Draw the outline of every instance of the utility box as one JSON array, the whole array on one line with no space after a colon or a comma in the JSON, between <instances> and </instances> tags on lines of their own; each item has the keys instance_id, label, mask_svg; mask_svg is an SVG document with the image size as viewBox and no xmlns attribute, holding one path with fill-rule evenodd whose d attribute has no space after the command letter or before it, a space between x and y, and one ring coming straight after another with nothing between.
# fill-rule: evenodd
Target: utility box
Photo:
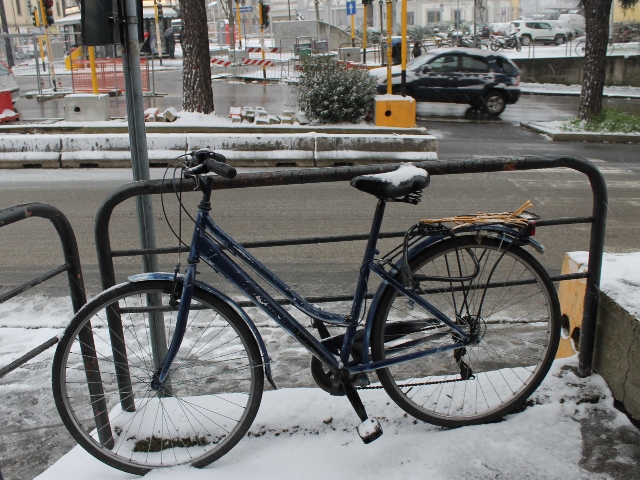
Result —
<instances>
[{"instance_id":1,"label":"utility box","mask_svg":"<svg viewBox=\"0 0 640 480\"><path fill-rule=\"evenodd\" d=\"M64 106L65 114L65 121L71 121L81 122L92 121L106 121L110 120L110 99L108 94L70 94L65 97L65 102Z\"/></svg>"},{"instance_id":2,"label":"utility box","mask_svg":"<svg viewBox=\"0 0 640 480\"><path fill-rule=\"evenodd\" d=\"M339 58L341 61L360 62L362 58L361 55L361 49L358 47L348 47L344 48L339 48Z\"/></svg>"},{"instance_id":3,"label":"utility box","mask_svg":"<svg viewBox=\"0 0 640 480\"><path fill-rule=\"evenodd\" d=\"M381 126L405 128L412 128L416 126L416 101L411 97L405 97L398 95L379 95L375 97L374 110L375 126Z\"/></svg>"}]
</instances>

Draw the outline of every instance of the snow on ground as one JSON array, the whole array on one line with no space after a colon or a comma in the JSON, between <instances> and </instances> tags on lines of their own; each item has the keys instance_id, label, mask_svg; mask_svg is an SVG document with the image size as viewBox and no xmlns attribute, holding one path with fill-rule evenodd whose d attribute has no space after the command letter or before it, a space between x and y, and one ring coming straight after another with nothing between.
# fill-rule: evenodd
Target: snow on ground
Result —
<instances>
[{"instance_id":1,"label":"snow on ground","mask_svg":"<svg viewBox=\"0 0 640 480\"><path fill-rule=\"evenodd\" d=\"M556 361L551 371L524 411L510 416L500 423L449 430L415 421L392 403L383 390L363 390L362 397L369 414L380 420L385 435L370 445L363 445L355 430L358 419L345 397L331 397L317 388L287 388L266 391L257 417L248 435L232 451L217 462L202 470L183 467L151 472L146 478L160 480L227 478L235 480L262 479L294 480L375 478L401 479L420 478L427 480L470 478L482 479L557 478L587 479L611 477L586 469L585 454L602 458L602 448L614 449L613 457L605 459L607 463L633 464L635 454L629 453L628 446L619 447L617 437L603 434L630 428L630 421L613 407L613 398L602 377L595 374L583 380L576 375L577 357ZM61 332L72 315L69 298L16 297L0 306L0 366L6 365L29 349ZM635 314L639 315L640 253L605 254L602 288ZM76 446L37 478L41 480L69 480L93 478L117 480L135 477L106 466ZM2 379L0 391L4 399L13 398L34 387L29 383L37 377L43 394L36 413L45 407L50 422L56 422L55 411L50 401L48 370L53 353L51 349L32 361L32 365L47 364L47 370L24 367ZM277 345L283 341L269 321L257 319L271 353L276 357L284 352L290 357L304 354L296 345ZM16 413L4 403L0 408L3 428L15 430L16 424L27 431L41 422L37 416L10 419ZM585 427L595 416L601 418L594 435L604 446L594 445ZM585 252L574 252L571 256L581 263L586 263ZM276 362L274 366L277 381L286 365ZM307 369L294 375L309 375Z\"/></svg>"},{"instance_id":2,"label":"snow on ground","mask_svg":"<svg viewBox=\"0 0 640 480\"><path fill-rule=\"evenodd\" d=\"M381 421L384 435L370 445L364 445L355 432L357 418L345 397L331 397L318 389L299 388L265 392L262 405L250 433L229 453L217 462L202 470L180 467L149 473L145 479L166 480L223 478L236 480L263 479L291 480L385 478L390 480L412 478L428 480L471 478L562 478L583 479L599 477L580 467L582 443L579 419L583 418L593 406L587 399L599 396L599 407L612 414L612 423L627 423L626 417L613 409L611 396L602 378L596 375L581 380L575 373L576 358L556 362L546 381L533 397L536 405L495 424L447 430L415 421L390 402L384 391L367 391L362 396L367 410ZM41 480L69 480L93 478L112 480L135 478L100 463L79 447L75 448L37 478Z\"/></svg>"}]
</instances>

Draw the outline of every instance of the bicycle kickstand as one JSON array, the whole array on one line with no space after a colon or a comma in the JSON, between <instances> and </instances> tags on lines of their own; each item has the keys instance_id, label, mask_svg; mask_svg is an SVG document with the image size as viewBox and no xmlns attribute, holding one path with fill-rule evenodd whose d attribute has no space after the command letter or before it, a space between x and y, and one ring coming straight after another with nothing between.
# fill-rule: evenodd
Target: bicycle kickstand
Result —
<instances>
[{"instance_id":1,"label":"bicycle kickstand","mask_svg":"<svg viewBox=\"0 0 640 480\"><path fill-rule=\"evenodd\" d=\"M358 433L364 443L368 444L380 437L383 433L381 426L378 420L374 418L369 418L361 399L356 389L349 379L348 373L344 370L344 374L340 376L340 381L348 399L362 422L357 428Z\"/></svg>"}]
</instances>

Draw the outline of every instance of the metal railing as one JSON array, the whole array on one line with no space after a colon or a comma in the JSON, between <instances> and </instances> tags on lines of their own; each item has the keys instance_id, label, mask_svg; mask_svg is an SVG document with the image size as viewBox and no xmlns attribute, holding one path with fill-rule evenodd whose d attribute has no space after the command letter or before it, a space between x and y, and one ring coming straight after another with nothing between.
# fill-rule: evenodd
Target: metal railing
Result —
<instances>
[{"instance_id":1,"label":"metal railing","mask_svg":"<svg viewBox=\"0 0 640 480\"><path fill-rule=\"evenodd\" d=\"M51 221L60 239L65 263L33 279L28 282L0 295L0 304L23 293L40 284L66 271L73 311L76 313L86 302L86 296L82 274L76 238L70 223L64 214L56 208L48 204L42 203L28 203L10 207L0 211L0 227L4 227L19 221L34 217L47 219ZM0 378L9 373L57 343L59 337L53 337L37 347L4 367L0 368Z\"/></svg>"},{"instance_id":2,"label":"metal railing","mask_svg":"<svg viewBox=\"0 0 640 480\"><path fill-rule=\"evenodd\" d=\"M453 161L435 161L415 162L416 166L427 169L432 176L460 174L564 168L569 168L586 175L591 185L593 200L591 216L541 220L536 223L539 227L574 224L591 224L588 271L584 273L552 276L554 282L586 277L586 291L580 343L579 371L582 376L591 374L597 314L608 197L605 181L599 170L586 159L575 156L527 156L523 157L503 157ZM162 192L193 191L196 186L193 181L185 181L178 187L170 180L150 180L127 184L117 189L103 202L96 215L95 238L101 282L104 289L109 288L116 284L115 269L113 259L117 257L177 253L178 247L148 249L112 250L109 232L109 225L114 209L125 200L140 195L153 195ZM347 181L356 176L391 171L397 168L398 163L372 166L339 167L303 170L293 170L241 175L231 180L219 177L214 180L214 189L227 189ZM354 235L289 239L278 241L261 241L242 244L247 248L251 248L362 240L368 237L364 235ZM311 302L321 302L351 300L351 295L342 295L329 297L307 298ZM401 237L406 232L389 232L381 234L381 238Z\"/></svg>"}]
</instances>

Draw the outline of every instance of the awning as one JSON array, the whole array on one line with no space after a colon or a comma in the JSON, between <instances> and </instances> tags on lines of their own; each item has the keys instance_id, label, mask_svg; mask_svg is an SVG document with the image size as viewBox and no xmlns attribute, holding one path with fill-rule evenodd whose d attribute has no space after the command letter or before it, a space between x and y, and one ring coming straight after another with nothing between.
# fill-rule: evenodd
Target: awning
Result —
<instances>
[{"instance_id":1,"label":"awning","mask_svg":"<svg viewBox=\"0 0 640 480\"><path fill-rule=\"evenodd\" d=\"M81 20L81 13L75 13L64 17L60 19L56 19L54 25L66 25L79 24ZM163 17L172 18L177 18L178 15L174 8L165 6L163 8ZM155 12L153 7L143 7L143 18L155 18Z\"/></svg>"}]
</instances>

